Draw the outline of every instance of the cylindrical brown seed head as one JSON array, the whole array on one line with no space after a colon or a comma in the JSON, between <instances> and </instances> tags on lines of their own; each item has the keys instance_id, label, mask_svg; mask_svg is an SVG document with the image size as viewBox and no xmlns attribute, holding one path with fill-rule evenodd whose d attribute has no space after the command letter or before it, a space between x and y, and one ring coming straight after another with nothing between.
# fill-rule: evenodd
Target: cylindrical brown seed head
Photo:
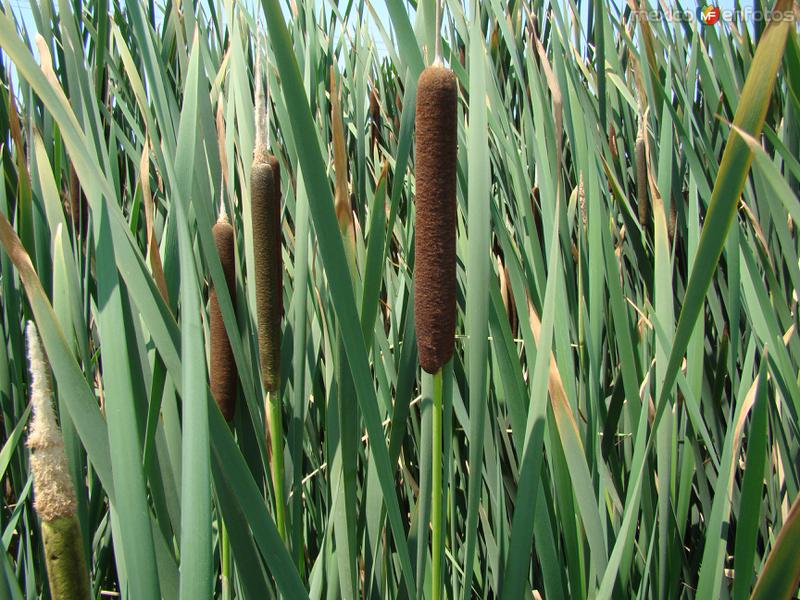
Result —
<instances>
[{"instance_id":1,"label":"cylindrical brown seed head","mask_svg":"<svg viewBox=\"0 0 800 600\"><path fill-rule=\"evenodd\" d=\"M261 374L265 391L276 392L279 386L282 300L282 272L280 210L273 171L268 162L258 160L253 163L251 171L251 205L255 267L256 306Z\"/></svg>"},{"instance_id":2,"label":"cylindrical brown seed head","mask_svg":"<svg viewBox=\"0 0 800 600\"><path fill-rule=\"evenodd\" d=\"M636 176L638 211L639 220L642 227L646 226L648 215L648 195L647 191L648 187L647 174L646 155L644 139L641 136L637 138L635 146Z\"/></svg>"},{"instance_id":3,"label":"cylindrical brown seed head","mask_svg":"<svg viewBox=\"0 0 800 600\"><path fill-rule=\"evenodd\" d=\"M418 84L415 127L416 131L416 171L415 312L415 324L420 364L425 371L435 374L451 357L453 352L456 316L456 164L457 138L457 81L453 72L441 66L430 66L422 72Z\"/></svg>"},{"instance_id":4,"label":"cylindrical brown seed head","mask_svg":"<svg viewBox=\"0 0 800 600\"><path fill-rule=\"evenodd\" d=\"M393 121L393 126L395 131L399 133L400 127L400 118L399 118L402 113L402 100L399 89L397 90L395 96L395 109Z\"/></svg>"},{"instance_id":5,"label":"cylindrical brown seed head","mask_svg":"<svg viewBox=\"0 0 800 600\"><path fill-rule=\"evenodd\" d=\"M213 395L225 420L229 421L234 417L237 385L237 371L228 335L223 321L216 290L212 283L209 295L210 347L210 384ZM226 221L219 221L212 227L212 232L223 269L228 290L235 307L235 278L234 233L232 225Z\"/></svg>"},{"instance_id":6,"label":"cylindrical brown seed head","mask_svg":"<svg viewBox=\"0 0 800 600\"><path fill-rule=\"evenodd\" d=\"M619 155L617 146L616 141L616 130L612 122L609 126L608 138L611 155L613 160L616 161L619 159Z\"/></svg>"},{"instance_id":7,"label":"cylindrical brown seed head","mask_svg":"<svg viewBox=\"0 0 800 600\"><path fill-rule=\"evenodd\" d=\"M281 174L280 163L275 155L267 151L265 159L272 171L276 201L275 204L275 208L278 219L280 219L280 209L282 196L281 187ZM280 239L277 239L278 243L280 243Z\"/></svg>"},{"instance_id":8,"label":"cylindrical brown seed head","mask_svg":"<svg viewBox=\"0 0 800 600\"><path fill-rule=\"evenodd\" d=\"M70 217L72 221L75 231L81 238L85 235L88 219L88 208L86 198L81 188L77 174L72 163L70 162L69 210Z\"/></svg>"},{"instance_id":9,"label":"cylindrical brown seed head","mask_svg":"<svg viewBox=\"0 0 800 600\"><path fill-rule=\"evenodd\" d=\"M281 180L281 170L279 161L275 155L267 151L265 160L269 165L272 171L275 195L275 200L272 204L274 213L272 217L277 228L277 233L273 242L275 254L281 261L281 207L282 203ZM283 317L283 307L281 303L280 308L280 317Z\"/></svg>"},{"instance_id":10,"label":"cylindrical brown seed head","mask_svg":"<svg viewBox=\"0 0 800 600\"><path fill-rule=\"evenodd\" d=\"M668 235L671 245L674 240L676 228L677 214L676 206L676 202L674 198L673 198L670 204L670 215L668 223Z\"/></svg>"},{"instance_id":11,"label":"cylindrical brown seed head","mask_svg":"<svg viewBox=\"0 0 800 600\"><path fill-rule=\"evenodd\" d=\"M373 87L370 92L369 101L369 111L371 123L371 149L374 153L375 146L377 145L380 127L380 108L377 87Z\"/></svg>"}]
</instances>

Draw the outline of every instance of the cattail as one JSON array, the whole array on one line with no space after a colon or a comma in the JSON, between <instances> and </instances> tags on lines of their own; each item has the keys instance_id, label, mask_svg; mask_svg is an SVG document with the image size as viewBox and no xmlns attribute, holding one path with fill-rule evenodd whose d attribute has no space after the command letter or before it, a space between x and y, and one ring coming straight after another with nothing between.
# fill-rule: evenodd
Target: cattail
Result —
<instances>
[{"instance_id":1,"label":"cattail","mask_svg":"<svg viewBox=\"0 0 800 600\"><path fill-rule=\"evenodd\" d=\"M52 404L52 389L47 360L34 323L29 321L27 328L28 354L31 381L30 388L33 413L26 445L31 449L30 464L34 482L34 507L42 522L41 526L51 598L55 600L89 599L88 574L85 563L82 538L76 511L76 497L74 487L68 471L63 439L56 422Z\"/></svg>"},{"instance_id":2,"label":"cattail","mask_svg":"<svg viewBox=\"0 0 800 600\"><path fill-rule=\"evenodd\" d=\"M261 376L266 395L265 412L267 445L275 495L276 523L281 538L286 540L285 498L283 492L283 437L280 396L280 355L283 281L282 276L283 265L281 251L280 172L278 159L268 151L268 96L262 84L261 61L259 50L256 61L256 86L255 95L256 117L256 141L251 169L251 212L255 266L256 305Z\"/></svg>"},{"instance_id":3,"label":"cattail","mask_svg":"<svg viewBox=\"0 0 800 600\"><path fill-rule=\"evenodd\" d=\"M371 124L371 151L373 154L378 142L380 127L380 109L377 86L373 86L370 92L369 103L369 109Z\"/></svg>"},{"instance_id":4,"label":"cattail","mask_svg":"<svg viewBox=\"0 0 800 600\"><path fill-rule=\"evenodd\" d=\"M237 371L229 338L223 320L215 287L212 282L209 294L209 313L211 346L210 353L210 382L212 393L225 420L229 421L233 418L235 410L237 382ZM217 222L212 229L212 233L222 266L230 296L235 305L236 292L235 286L234 230L228 219L223 209Z\"/></svg>"},{"instance_id":5,"label":"cattail","mask_svg":"<svg viewBox=\"0 0 800 600\"><path fill-rule=\"evenodd\" d=\"M70 162L69 198L68 203L69 214L76 234L80 237L85 236L88 219L88 207L86 198L81 188L79 180L73 164Z\"/></svg>"},{"instance_id":6,"label":"cattail","mask_svg":"<svg viewBox=\"0 0 800 600\"><path fill-rule=\"evenodd\" d=\"M671 245L674 240L676 228L677 218L676 199L673 198L670 204L670 216L668 222L668 236Z\"/></svg>"},{"instance_id":7,"label":"cattail","mask_svg":"<svg viewBox=\"0 0 800 600\"><path fill-rule=\"evenodd\" d=\"M456 315L456 156L457 130L457 80L452 71L436 63L422 71L418 84L415 125L416 129L416 199L415 286L415 322L420 364L426 372L435 373L450 359L453 353Z\"/></svg>"},{"instance_id":8,"label":"cattail","mask_svg":"<svg viewBox=\"0 0 800 600\"><path fill-rule=\"evenodd\" d=\"M275 219L276 212L277 196L275 192L275 177L272 169L266 161L253 162L251 173L251 203L255 270L256 302L259 345L262 379L266 390L274 393L278 388L280 365L280 324L282 308L282 271L280 251L280 223Z\"/></svg>"},{"instance_id":9,"label":"cattail","mask_svg":"<svg viewBox=\"0 0 800 600\"><path fill-rule=\"evenodd\" d=\"M646 152L643 128L640 128L635 145L636 179L639 222L643 228L646 226L648 215L648 191Z\"/></svg>"},{"instance_id":10,"label":"cattail","mask_svg":"<svg viewBox=\"0 0 800 600\"><path fill-rule=\"evenodd\" d=\"M399 134L400 126L401 126L399 117L402 113L403 105L401 96L398 90L395 94L395 109L393 121L393 127L395 131Z\"/></svg>"},{"instance_id":11,"label":"cattail","mask_svg":"<svg viewBox=\"0 0 800 600\"><path fill-rule=\"evenodd\" d=\"M265 95L261 82L260 54L256 68L256 144L251 171L251 205L255 269L256 304L261 374L266 392L275 392L279 389L282 298L283 291L280 216L280 169L276 157L269 153L266 142L268 126Z\"/></svg>"},{"instance_id":12,"label":"cattail","mask_svg":"<svg viewBox=\"0 0 800 600\"><path fill-rule=\"evenodd\" d=\"M608 140L612 159L615 162L619 160L619 154L616 141L616 131L612 122L609 126Z\"/></svg>"}]
</instances>

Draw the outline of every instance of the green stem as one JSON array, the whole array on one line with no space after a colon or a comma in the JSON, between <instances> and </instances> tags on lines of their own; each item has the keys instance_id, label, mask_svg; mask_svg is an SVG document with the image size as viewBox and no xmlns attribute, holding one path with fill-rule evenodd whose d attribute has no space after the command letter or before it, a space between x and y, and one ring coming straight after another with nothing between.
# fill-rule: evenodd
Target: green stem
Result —
<instances>
[{"instance_id":1,"label":"green stem","mask_svg":"<svg viewBox=\"0 0 800 600\"><path fill-rule=\"evenodd\" d=\"M222 577L221 581L222 585L222 596L223 600L229 600L232 598L231 575L231 549L230 545L229 534L221 513L221 510L218 506L218 514L220 525L220 553ZM235 436L235 432L232 420L229 424L231 434Z\"/></svg>"},{"instance_id":2,"label":"green stem","mask_svg":"<svg viewBox=\"0 0 800 600\"><path fill-rule=\"evenodd\" d=\"M230 546L228 532L224 522L220 516L221 528L221 546L220 550L222 567L222 596L223 600L230 600L231 596L231 588L230 583L231 567Z\"/></svg>"},{"instance_id":3,"label":"green stem","mask_svg":"<svg viewBox=\"0 0 800 600\"><path fill-rule=\"evenodd\" d=\"M282 541L287 542L285 519L284 474L284 463L282 417L279 396L267 391L267 408L269 412L270 434L272 455L271 466L273 485L275 494L276 516L276 525Z\"/></svg>"},{"instance_id":4,"label":"green stem","mask_svg":"<svg viewBox=\"0 0 800 600\"><path fill-rule=\"evenodd\" d=\"M432 436L433 440L432 455L432 512L431 516L432 536L432 600L440 600L442 596L442 557L444 553L442 543L442 500L443 496L442 473L442 372L440 368L434 375L433 411L432 418Z\"/></svg>"}]
</instances>

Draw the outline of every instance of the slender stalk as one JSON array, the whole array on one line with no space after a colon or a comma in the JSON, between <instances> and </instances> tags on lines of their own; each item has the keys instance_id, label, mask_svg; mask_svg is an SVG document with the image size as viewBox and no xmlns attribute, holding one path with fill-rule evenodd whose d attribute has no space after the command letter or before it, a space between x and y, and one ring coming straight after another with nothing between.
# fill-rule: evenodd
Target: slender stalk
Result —
<instances>
[{"instance_id":1,"label":"slender stalk","mask_svg":"<svg viewBox=\"0 0 800 600\"><path fill-rule=\"evenodd\" d=\"M435 41L435 47L434 64L442 65L443 61L441 53L441 34L440 30L441 26L441 12L442 8L440 0L436 0L435 5L435 30L436 34Z\"/></svg>"},{"instance_id":2,"label":"slender stalk","mask_svg":"<svg viewBox=\"0 0 800 600\"><path fill-rule=\"evenodd\" d=\"M222 596L223 600L231 600L232 596L231 577L231 551L229 533L222 517L221 510L217 509L220 523L220 549L221 571ZM232 435L234 432L232 423L229 423Z\"/></svg>"},{"instance_id":3,"label":"slender stalk","mask_svg":"<svg viewBox=\"0 0 800 600\"><path fill-rule=\"evenodd\" d=\"M282 423L280 401L277 393L267 391L266 403L269 414L269 420L271 447L271 472L275 497L276 513L276 525L281 539L287 542L286 529L285 502L284 489L284 463Z\"/></svg>"},{"instance_id":4,"label":"slender stalk","mask_svg":"<svg viewBox=\"0 0 800 600\"><path fill-rule=\"evenodd\" d=\"M221 556L222 582L222 596L223 600L228 600L232 599L230 581L231 569L230 550L230 543L227 528L221 519L221 547L220 552Z\"/></svg>"},{"instance_id":5,"label":"slender stalk","mask_svg":"<svg viewBox=\"0 0 800 600\"><path fill-rule=\"evenodd\" d=\"M434 375L433 411L432 418L432 436L433 440L432 457L432 511L431 515L432 537L432 600L440 600L442 596L442 557L444 553L442 533L442 500L444 491L442 477L442 369L439 369Z\"/></svg>"}]
</instances>

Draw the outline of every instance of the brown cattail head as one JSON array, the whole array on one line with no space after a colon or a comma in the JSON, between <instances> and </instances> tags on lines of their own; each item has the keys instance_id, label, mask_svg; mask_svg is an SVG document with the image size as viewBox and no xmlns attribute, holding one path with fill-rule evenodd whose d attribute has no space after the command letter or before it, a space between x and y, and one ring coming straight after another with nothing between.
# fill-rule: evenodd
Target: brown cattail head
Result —
<instances>
[{"instance_id":1,"label":"brown cattail head","mask_svg":"<svg viewBox=\"0 0 800 600\"><path fill-rule=\"evenodd\" d=\"M608 138L610 150L612 158L615 162L619 160L619 154L616 141L616 131L613 123L609 124L609 129Z\"/></svg>"},{"instance_id":2,"label":"brown cattail head","mask_svg":"<svg viewBox=\"0 0 800 600\"><path fill-rule=\"evenodd\" d=\"M394 115L393 126L395 131L399 132L400 128L400 116L402 112L403 105L401 95L398 89L395 94L395 111Z\"/></svg>"},{"instance_id":3,"label":"brown cattail head","mask_svg":"<svg viewBox=\"0 0 800 600\"><path fill-rule=\"evenodd\" d=\"M265 390L269 392L277 392L279 385L282 301L282 263L281 248L280 207L275 185L275 176L269 162L255 158L251 170L251 203L255 272L256 306L260 361L262 380Z\"/></svg>"},{"instance_id":4,"label":"brown cattail head","mask_svg":"<svg viewBox=\"0 0 800 600\"><path fill-rule=\"evenodd\" d=\"M76 234L80 237L85 236L88 219L88 207L86 199L80 185L79 179L72 163L70 161L70 175L68 208L70 217Z\"/></svg>"},{"instance_id":5,"label":"brown cattail head","mask_svg":"<svg viewBox=\"0 0 800 600\"><path fill-rule=\"evenodd\" d=\"M282 197L281 186L281 173L280 164L276 156L268 152L265 157L266 162L268 163L272 171L276 200L275 204L276 218L280 221L280 209ZM278 248L280 245L280 239L278 239Z\"/></svg>"},{"instance_id":6,"label":"brown cattail head","mask_svg":"<svg viewBox=\"0 0 800 600\"><path fill-rule=\"evenodd\" d=\"M456 312L456 163L457 137L457 82L454 73L445 67L435 65L425 69L419 77L416 110L416 173L415 322L420 365L426 372L435 373L451 358L454 347Z\"/></svg>"},{"instance_id":7,"label":"brown cattail head","mask_svg":"<svg viewBox=\"0 0 800 600\"><path fill-rule=\"evenodd\" d=\"M282 203L281 180L281 170L279 161L275 155L268 151L265 158L272 171L275 199L271 204L273 212L271 222L274 226L276 234L273 241L273 248L274 256L279 263L279 277L281 277L282 267L281 209ZM279 304L279 320L283 315L282 292L278 294ZM282 278L279 282L278 290L282 290Z\"/></svg>"},{"instance_id":8,"label":"brown cattail head","mask_svg":"<svg viewBox=\"0 0 800 600\"><path fill-rule=\"evenodd\" d=\"M646 151L643 131L640 130L635 146L636 180L637 191L638 213L639 221L642 227L646 227L648 216L648 187L647 172Z\"/></svg>"},{"instance_id":9,"label":"brown cattail head","mask_svg":"<svg viewBox=\"0 0 800 600\"><path fill-rule=\"evenodd\" d=\"M210 346L210 382L212 393L224 418L229 421L233 418L235 410L237 382L237 371L229 338L223 320L215 287L211 285L209 296ZM234 246L234 229L225 216L221 215L219 221L212 227L212 232L223 269L228 290L235 306L235 269Z\"/></svg>"},{"instance_id":10,"label":"brown cattail head","mask_svg":"<svg viewBox=\"0 0 800 600\"><path fill-rule=\"evenodd\" d=\"M380 128L380 109L377 86L373 86L370 92L369 103L369 111L371 123L371 152L374 152L376 146L378 141Z\"/></svg>"}]
</instances>

